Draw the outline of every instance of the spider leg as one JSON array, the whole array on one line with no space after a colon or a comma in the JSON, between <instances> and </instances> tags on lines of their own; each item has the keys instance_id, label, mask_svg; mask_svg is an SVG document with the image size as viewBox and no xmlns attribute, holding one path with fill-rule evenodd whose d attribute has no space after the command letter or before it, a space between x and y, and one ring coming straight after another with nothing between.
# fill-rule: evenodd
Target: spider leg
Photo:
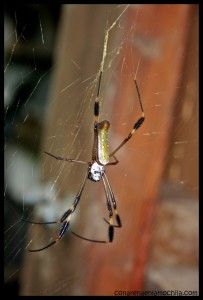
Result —
<instances>
[{"instance_id":1,"label":"spider leg","mask_svg":"<svg viewBox=\"0 0 203 300\"><path fill-rule=\"evenodd\" d=\"M109 221L105 218L103 218L104 221L109 225L110 225ZM112 225L116 228L121 228L121 225L120 227L117 223L117 225Z\"/></svg>"},{"instance_id":2,"label":"spider leg","mask_svg":"<svg viewBox=\"0 0 203 300\"><path fill-rule=\"evenodd\" d=\"M89 162L82 161L73 159L70 159L64 158L60 156L56 156L46 151L43 152L50 156L58 160L60 160L64 161L77 163L82 164L89 164Z\"/></svg>"},{"instance_id":3,"label":"spider leg","mask_svg":"<svg viewBox=\"0 0 203 300\"><path fill-rule=\"evenodd\" d=\"M78 234L71 230L71 233L77 237L84 240L91 242L100 243L107 243L106 241L102 240L96 240L84 237ZM113 214L112 211L111 204L109 200L109 196L107 192L106 188L105 186L105 190L107 197L108 200L107 200L109 212L111 214L111 218ZM111 242L113 239L113 225L109 224L109 241ZM71 209L69 210L65 213L64 214L61 219L62 221L67 218L67 216L71 210Z\"/></svg>"},{"instance_id":4,"label":"spider leg","mask_svg":"<svg viewBox=\"0 0 203 300\"><path fill-rule=\"evenodd\" d=\"M53 241L44 247L43 248L35 249L28 249L29 252L38 252L46 249L50 247L55 244L58 240L59 239L57 239Z\"/></svg>"},{"instance_id":5,"label":"spider leg","mask_svg":"<svg viewBox=\"0 0 203 300\"><path fill-rule=\"evenodd\" d=\"M69 222L64 222L61 227L59 235L55 240L51 242L47 245L41 248L35 249L28 249L29 252L38 252L46 249L50 247L56 243L63 237L65 233L68 228L69 224Z\"/></svg>"},{"instance_id":6,"label":"spider leg","mask_svg":"<svg viewBox=\"0 0 203 300\"><path fill-rule=\"evenodd\" d=\"M108 186L111 196L111 198L113 206L116 216L115 215L118 227L122 227L122 223L118 213L117 210L117 205L114 194L109 181L107 176L105 172L104 175L104 176Z\"/></svg>"},{"instance_id":7,"label":"spider leg","mask_svg":"<svg viewBox=\"0 0 203 300\"><path fill-rule=\"evenodd\" d=\"M98 123L99 121L99 98L101 83L102 75L102 71L100 71L98 82L97 96L96 97L94 105L94 111L95 123Z\"/></svg>"},{"instance_id":8,"label":"spider leg","mask_svg":"<svg viewBox=\"0 0 203 300\"><path fill-rule=\"evenodd\" d=\"M109 238L109 242L112 242L113 241L114 233L113 215L113 211L110 198L111 196L108 190L108 187L104 178L103 176L102 178L103 182L106 196L107 203L107 207L109 212L109 223L108 221L109 227L108 234Z\"/></svg>"},{"instance_id":9,"label":"spider leg","mask_svg":"<svg viewBox=\"0 0 203 300\"><path fill-rule=\"evenodd\" d=\"M113 160L115 161L107 163L106 165L115 165L119 163L119 160L113 155L111 156L115 159Z\"/></svg>"},{"instance_id":10,"label":"spider leg","mask_svg":"<svg viewBox=\"0 0 203 300\"><path fill-rule=\"evenodd\" d=\"M28 251L32 252L36 252L41 251L50 247L59 241L63 237L65 233L68 229L70 222L71 217L76 208L78 204L85 186L86 181L88 176L88 171L85 176L84 180L80 189L75 198L71 208L66 211L63 215L60 220L60 223L62 223L61 229L60 229L58 237L53 241L44 247L37 249L28 249ZM30 223L39 224L44 224L44 223L36 222L32 222ZM49 223L50 225L50 222L45 222L45 223ZM55 222L53 223L57 223L59 222Z\"/></svg>"},{"instance_id":11,"label":"spider leg","mask_svg":"<svg viewBox=\"0 0 203 300\"><path fill-rule=\"evenodd\" d=\"M139 90L138 85L136 80L134 78L134 81L136 88L139 102L142 114L142 115L135 123L132 130L131 131L125 139L118 145L116 149L111 152L109 156L114 156L115 153L120 149L129 141L136 131L136 130L140 128L143 123L145 119L144 111L143 107Z\"/></svg>"},{"instance_id":12,"label":"spider leg","mask_svg":"<svg viewBox=\"0 0 203 300\"><path fill-rule=\"evenodd\" d=\"M71 217L77 206L81 198L81 196L85 186L89 171L87 171L83 182L81 187L75 198L71 207L71 208L66 211L63 215L60 220L62 222L64 222L65 219L68 223L69 222Z\"/></svg>"},{"instance_id":13,"label":"spider leg","mask_svg":"<svg viewBox=\"0 0 203 300\"><path fill-rule=\"evenodd\" d=\"M115 212L115 216L117 224L118 225L114 225L114 227L122 227L122 224L121 219L117 211L117 205L114 194L111 187L110 183L106 174L107 173L104 173L104 177L106 182L111 196L110 198L112 202L113 208ZM106 221L109 225L109 223L104 217L105 223Z\"/></svg>"},{"instance_id":14,"label":"spider leg","mask_svg":"<svg viewBox=\"0 0 203 300\"><path fill-rule=\"evenodd\" d=\"M108 243L106 241L102 240L96 240L87 238L82 236L78 234L73 231L71 231L72 234L79 238L90 242L101 243Z\"/></svg>"},{"instance_id":15,"label":"spider leg","mask_svg":"<svg viewBox=\"0 0 203 300\"><path fill-rule=\"evenodd\" d=\"M47 224L55 224L60 223L58 221L48 222L35 222L22 218L21 217L21 221L32 224L44 225Z\"/></svg>"}]
</instances>

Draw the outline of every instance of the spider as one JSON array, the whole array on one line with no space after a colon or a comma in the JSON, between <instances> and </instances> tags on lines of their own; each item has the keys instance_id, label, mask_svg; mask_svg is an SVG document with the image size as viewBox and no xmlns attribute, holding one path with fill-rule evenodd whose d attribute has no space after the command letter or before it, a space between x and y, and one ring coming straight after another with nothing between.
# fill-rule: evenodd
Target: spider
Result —
<instances>
[{"instance_id":1,"label":"spider","mask_svg":"<svg viewBox=\"0 0 203 300\"><path fill-rule=\"evenodd\" d=\"M121 219L118 213L116 200L109 181L105 171L106 167L118 164L118 160L115 155L131 138L143 123L145 119L143 107L137 82L134 78L134 80L142 115L134 124L133 128L125 139L110 153L108 151L108 132L110 125L108 120L99 121L99 98L102 75L102 71L100 71L98 82L97 95L94 104L94 139L92 153L92 158L90 162L83 161L57 156L45 151L46 154L58 160L80 164L87 164L87 171L80 189L75 198L71 206L62 216L57 222L32 222L28 220L23 220L33 224L61 224L61 226L57 237L47 245L38 249L27 249L31 252L41 251L50 247L61 240L64 235L69 228L71 218L81 198L87 179L88 179L94 182L102 181L104 187L106 198L106 203L109 215L109 222L104 218L105 221L108 225L108 241L93 240L79 235L76 233L70 230L71 233L80 238L92 242L107 243L113 241L114 235L114 227L118 228L122 227ZM113 216L115 216L116 225L114 223Z\"/></svg>"}]
</instances>

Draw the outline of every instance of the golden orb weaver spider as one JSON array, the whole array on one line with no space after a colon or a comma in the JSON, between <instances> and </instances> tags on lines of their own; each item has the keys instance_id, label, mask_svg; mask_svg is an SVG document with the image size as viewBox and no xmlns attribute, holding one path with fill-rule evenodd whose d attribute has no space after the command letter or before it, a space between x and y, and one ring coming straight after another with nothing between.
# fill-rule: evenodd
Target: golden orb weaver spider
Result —
<instances>
[{"instance_id":1,"label":"golden orb weaver spider","mask_svg":"<svg viewBox=\"0 0 203 300\"><path fill-rule=\"evenodd\" d=\"M53 222L34 222L24 219L24 221L29 223L36 224L62 224L57 238L44 247L37 249L27 249L31 252L36 252L41 251L50 247L59 241L60 241L69 227L71 218L81 198L87 179L96 182L102 180L105 192L107 203L107 207L109 214L109 221L104 219L109 226L108 231L108 241L95 240L83 237L76 233L70 230L70 232L79 238L92 242L105 243L112 242L114 237L114 228L117 227L117 228L122 227L121 220L117 211L117 206L115 198L110 184L105 171L106 166L115 165L119 162L115 155L115 153L123 147L131 138L135 132L143 123L145 119L143 107L137 82L134 78L134 81L137 92L139 103L141 109L142 115L135 123L132 130L124 140L109 154L108 149L108 130L110 125L109 121L106 120L99 122L99 98L102 75L102 71L100 71L98 83L97 95L95 100L94 107L94 139L92 153L92 158L91 162L88 162L56 156L48 152L44 152L48 155L58 160L76 163L81 164L85 164L88 166L86 174L83 182L80 189L75 198L72 205L62 216L59 221ZM113 218L114 212L115 214L116 226L114 223ZM110 162L111 156L115 160Z\"/></svg>"}]
</instances>

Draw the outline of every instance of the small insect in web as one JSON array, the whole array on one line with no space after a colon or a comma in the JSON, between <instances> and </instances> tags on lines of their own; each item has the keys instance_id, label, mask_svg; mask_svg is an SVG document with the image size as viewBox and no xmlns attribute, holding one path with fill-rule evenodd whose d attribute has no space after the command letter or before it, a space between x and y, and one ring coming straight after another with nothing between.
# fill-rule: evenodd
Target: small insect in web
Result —
<instances>
[{"instance_id":1,"label":"small insect in web","mask_svg":"<svg viewBox=\"0 0 203 300\"><path fill-rule=\"evenodd\" d=\"M52 222L34 222L23 219L26 222L34 224L61 224L58 236L54 240L44 247L37 249L29 249L30 252L34 252L41 251L50 247L61 240L64 235L69 228L71 218L81 198L87 179L96 182L102 180L106 198L106 203L109 216L109 220L104 219L108 226L108 241L102 240L96 240L84 237L70 230L71 233L79 238L92 242L105 243L112 242L114 237L114 228L118 228L122 227L121 219L118 213L116 200L106 173L106 167L118 164L118 160L115 155L131 138L143 123L145 119L143 107L137 82L138 81L134 80L142 115L135 123L132 130L124 140L110 153L108 150L108 132L110 125L108 120L99 121L99 98L102 75L102 71L100 71L97 94L94 105L94 139L92 153L92 158L90 162L83 161L57 156L48 152L44 152L48 155L58 160L79 164L83 164L87 165L87 171L80 189L75 198L72 205L62 216L58 221ZM115 217L116 224L114 224L114 217Z\"/></svg>"}]
</instances>

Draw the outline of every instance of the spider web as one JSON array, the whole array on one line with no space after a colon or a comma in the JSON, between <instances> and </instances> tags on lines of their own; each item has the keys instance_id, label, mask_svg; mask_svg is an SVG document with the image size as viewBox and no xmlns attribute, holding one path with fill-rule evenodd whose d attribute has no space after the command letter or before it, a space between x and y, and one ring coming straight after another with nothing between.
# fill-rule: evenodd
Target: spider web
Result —
<instances>
[{"instance_id":1,"label":"spider web","mask_svg":"<svg viewBox=\"0 0 203 300\"><path fill-rule=\"evenodd\" d=\"M120 125L122 132L128 133L132 128L128 120L140 115L139 104L133 99L126 99L126 111L115 110L113 99L116 92L111 82L116 80L118 73L123 79L127 77L132 79L139 78L139 86L142 94L146 83L142 82L142 68L143 62L141 57L135 57L133 53L134 43L130 44L128 54L130 58L130 66L122 51L129 40L133 39L133 32L142 15L142 8L138 5L112 5L106 6L106 16L103 28L99 31L102 36L102 46L96 69L84 73L84 66L81 62L77 53L71 53L64 61L64 67L71 66L72 76L60 84L61 88L57 89L52 86L54 75L57 71L57 60L53 62L54 53L52 51L56 42L59 15L61 18L61 11L75 6L62 5L57 21L46 17L52 14L54 9L49 11L43 6L35 5L26 8L35 13L35 33L29 20L23 20L18 9L8 9L5 13L5 93L5 202L5 282L9 283L18 279L25 266L24 257L27 249L34 243L33 249L49 243L49 239L58 229L51 225L44 235L39 237L39 231L34 232L31 228L32 237L28 231L29 225L21 221L21 217L46 222L58 219L71 204L81 185L85 172L85 167L53 161L48 157L42 157L41 150L45 149L54 154L81 160L89 161L91 156L93 137L92 127L93 121L93 107L100 71L102 71L101 93L100 97L101 109L100 118L109 120L111 124L110 139L112 149L116 147L124 136L114 130L115 120L121 120ZM101 218L106 215L105 196L102 204L94 200L98 192L95 186L88 184L85 190L84 200L79 206L72 220L72 226L78 230L82 229L92 218L92 213L99 218L94 223L94 228L89 227L88 233L89 237L96 238L105 237L106 227ZM156 138L167 133L153 124L149 130L143 129L141 134L145 139L142 145L137 144L136 150L129 144L126 150L122 150L119 156L120 164L117 170L110 171L112 185L115 191L117 182L114 177L118 171L122 174L123 183L118 195L118 199L124 198L127 182L132 179L125 161L126 153L132 153L138 162L143 156L150 157L149 147ZM75 278L80 278L80 274L67 272L65 278L55 277L45 289L39 291L39 295L64 295L64 291L74 284ZM158 117L165 109L163 100L165 92L161 89L151 91L151 97L156 97L156 101L150 101L149 97L144 99L145 116L151 110ZM134 7L137 12L136 17L129 30L124 21L124 17L130 7ZM135 42L137 47L143 48L147 55L156 57L159 51L156 44L151 47L151 52L147 53L149 47L144 47L142 41L138 37ZM185 181L180 174L175 182L176 186L175 192L185 186ZM193 141L187 139L172 141L176 145L183 145ZM71 251L71 239L67 238L67 252ZM91 211L83 215L83 209L92 205ZM199 186L193 185L190 190L196 193ZM148 74L148 81L154 76L161 76L161 74ZM47 125L52 117L55 122L52 126ZM139 181L139 174L135 174L133 179ZM175 155L181 155L181 150L177 150ZM120 39L115 35L115 31L119 32ZM193 118L189 113L185 112L188 118ZM85 263L85 258L80 258L81 263ZM102 188L98 187L98 191L102 193ZM54 105L54 98L58 99ZM131 208L128 213L130 217ZM89 47L91 52L93 48Z\"/></svg>"}]
</instances>

